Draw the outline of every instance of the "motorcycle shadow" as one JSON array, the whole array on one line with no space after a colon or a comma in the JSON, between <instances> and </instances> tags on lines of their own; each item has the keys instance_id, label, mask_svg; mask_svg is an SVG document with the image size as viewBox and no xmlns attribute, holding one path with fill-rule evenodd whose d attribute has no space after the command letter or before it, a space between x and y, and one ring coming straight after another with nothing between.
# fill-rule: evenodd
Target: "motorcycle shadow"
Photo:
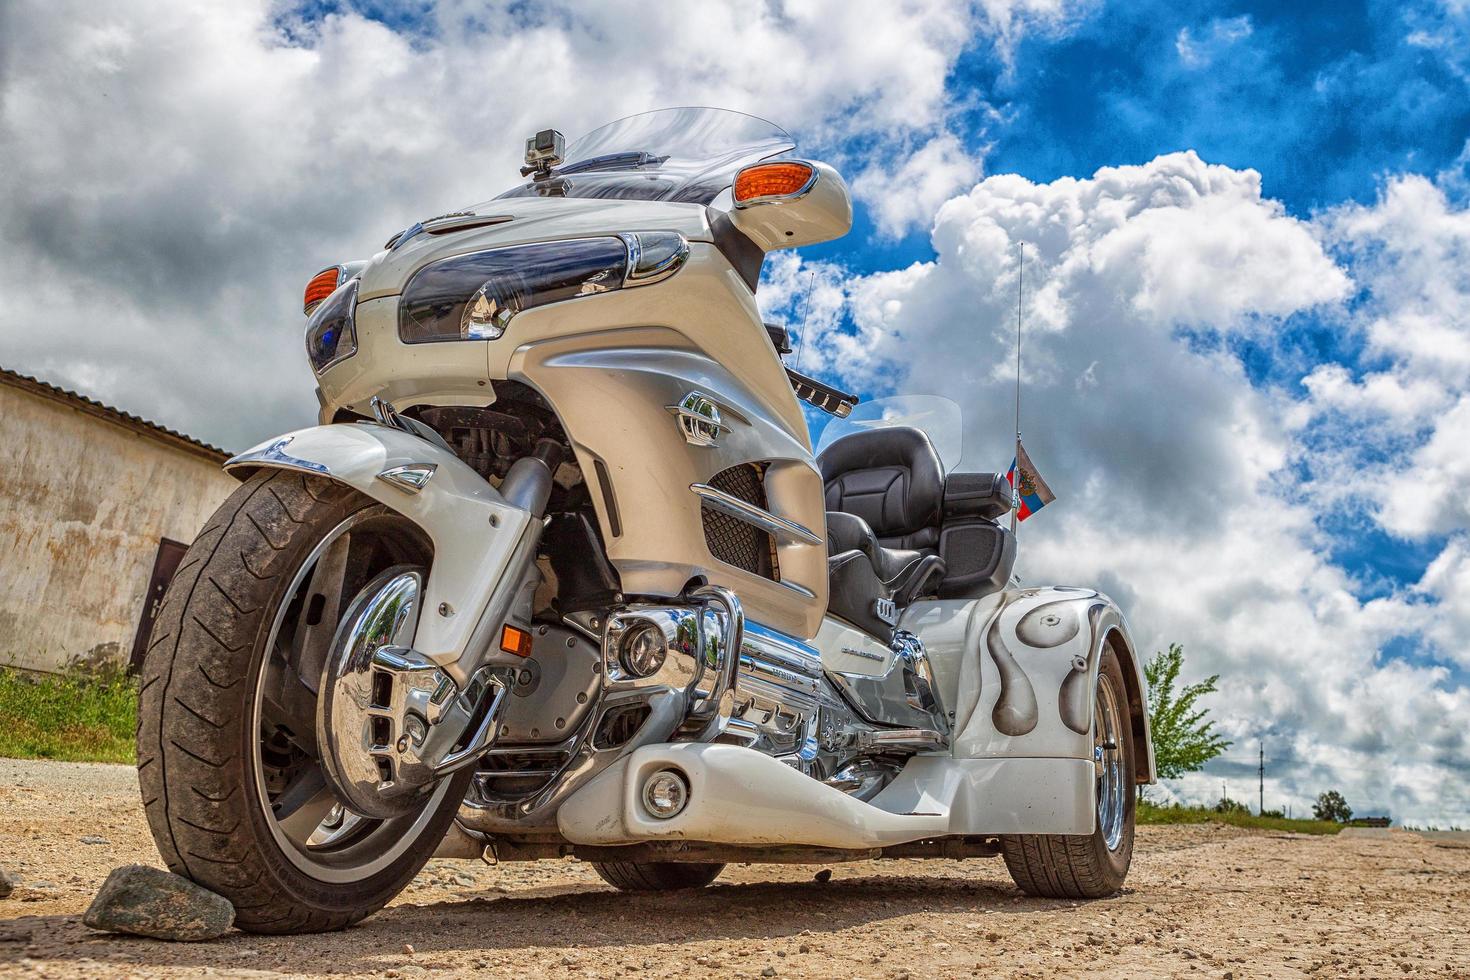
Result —
<instances>
[{"instance_id":1,"label":"motorcycle shadow","mask_svg":"<svg viewBox=\"0 0 1470 980\"><path fill-rule=\"evenodd\" d=\"M91 932L74 916L37 916L11 923L45 939L44 948L26 952L38 964L87 958L107 970L208 967L245 970L266 969L287 974L364 973L412 965L431 969L493 969L532 959L572 957L614 947L618 956L649 956L653 947L712 941L744 942L821 935L857 928L898 932L900 919L923 913L1034 913L1073 904L1026 898L1007 881L956 875L857 874L836 869L833 880L737 880L760 874L763 869L729 869L735 880L705 889L630 895L594 884L541 885L389 907L355 927L336 933L296 936L260 936L237 932L204 944L175 944Z\"/></svg>"}]
</instances>

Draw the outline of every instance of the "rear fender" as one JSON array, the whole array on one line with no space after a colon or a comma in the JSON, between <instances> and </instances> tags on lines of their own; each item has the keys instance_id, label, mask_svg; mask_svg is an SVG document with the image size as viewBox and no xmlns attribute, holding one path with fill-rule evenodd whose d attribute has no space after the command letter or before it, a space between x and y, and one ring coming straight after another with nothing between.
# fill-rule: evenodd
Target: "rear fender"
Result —
<instances>
[{"instance_id":1,"label":"rear fender","mask_svg":"<svg viewBox=\"0 0 1470 980\"><path fill-rule=\"evenodd\" d=\"M406 431L371 423L351 423L313 427L278 436L228 460L224 468L242 481L261 468L285 469L328 478L347 485L409 518L431 538L435 554L424 592L423 609L413 647L445 669L463 689L467 679L456 663L469 648L489 644L495 624L480 623L513 557L526 541L535 518L530 512L509 503L475 471L443 447ZM432 476L417 490L389 481L383 475L403 466L433 466Z\"/></svg>"},{"instance_id":2,"label":"rear fender","mask_svg":"<svg viewBox=\"0 0 1470 980\"><path fill-rule=\"evenodd\" d=\"M943 601L915 603L901 625L919 634L933 657L948 661L938 673L949 682L943 693L953 710L953 753L956 758L1064 758L1093 759L1093 714L1097 674L1103 653L1110 645L1118 656L1127 689L1125 696L1135 741L1135 782L1155 782L1154 754L1147 713L1147 683L1122 611L1109 597L1090 589L1050 587L1014 590L968 602Z\"/></svg>"}]
</instances>

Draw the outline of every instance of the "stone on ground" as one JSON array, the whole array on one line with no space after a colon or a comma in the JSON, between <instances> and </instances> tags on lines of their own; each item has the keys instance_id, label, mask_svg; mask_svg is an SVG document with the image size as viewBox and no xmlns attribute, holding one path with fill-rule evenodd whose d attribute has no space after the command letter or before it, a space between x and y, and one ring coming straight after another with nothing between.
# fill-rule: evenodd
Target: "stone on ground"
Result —
<instances>
[{"instance_id":1,"label":"stone on ground","mask_svg":"<svg viewBox=\"0 0 1470 980\"><path fill-rule=\"evenodd\" d=\"M13 891L16 883L14 878L2 868L0 868L0 898L8 897Z\"/></svg>"},{"instance_id":2,"label":"stone on ground","mask_svg":"<svg viewBox=\"0 0 1470 980\"><path fill-rule=\"evenodd\" d=\"M228 900L179 876L149 866L129 865L112 871L83 917L84 923L95 929L177 941L197 941L217 938L230 928L234 920L234 909Z\"/></svg>"}]
</instances>

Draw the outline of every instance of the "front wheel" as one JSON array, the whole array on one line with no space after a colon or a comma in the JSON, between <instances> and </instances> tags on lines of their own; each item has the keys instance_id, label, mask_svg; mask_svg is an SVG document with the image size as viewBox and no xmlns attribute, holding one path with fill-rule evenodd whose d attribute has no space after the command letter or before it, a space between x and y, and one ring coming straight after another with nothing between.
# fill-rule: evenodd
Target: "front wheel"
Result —
<instances>
[{"instance_id":1,"label":"front wheel","mask_svg":"<svg viewBox=\"0 0 1470 980\"><path fill-rule=\"evenodd\" d=\"M376 820L345 809L327 786L316 745L317 688L339 621L365 588L395 566L426 570L432 558L429 542L410 521L346 486L295 472L266 470L253 476L221 506L191 546L165 596L142 669L137 740L138 775L150 829L167 867L231 900L240 929L268 933L301 933L339 929L380 909L414 877L443 838L472 775L470 770L433 786L408 813Z\"/></svg>"},{"instance_id":2,"label":"front wheel","mask_svg":"<svg viewBox=\"0 0 1470 980\"><path fill-rule=\"evenodd\" d=\"M1135 833L1134 745L1121 666L1115 653L1110 646L1103 651L1094 698L1094 754L1096 769L1097 823L1092 835L1006 835L1001 838L1003 858L1015 883L1029 895L1050 898L1093 899L1115 894L1124 884L1131 862Z\"/></svg>"}]
</instances>

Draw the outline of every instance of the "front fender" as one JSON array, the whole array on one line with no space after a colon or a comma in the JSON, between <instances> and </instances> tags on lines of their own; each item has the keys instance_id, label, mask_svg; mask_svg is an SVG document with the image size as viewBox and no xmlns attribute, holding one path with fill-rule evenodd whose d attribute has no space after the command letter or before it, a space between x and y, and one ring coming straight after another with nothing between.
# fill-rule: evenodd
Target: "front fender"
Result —
<instances>
[{"instance_id":1,"label":"front fender","mask_svg":"<svg viewBox=\"0 0 1470 980\"><path fill-rule=\"evenodd\" d=\"M1053 587L1012 590L965 603L941 602L916 604L901 625L918 633L933 653L951 659L949 703L953 708L953 755L965 759L1029 757L1093 759L1093 704L1098 670L1104 650L1111 645L1120 659L1135 744L1135 780L1141 783L1155 782L1154 754L1147 713L1147 684L1125 618L1113 600L1091 589Z\"/></svg>"},{"instance_id":2,"label":"front fender","mask_svg":"<svg viewBox=\"0 0 1470 980\"><path fill-rule=\"evenodd\" d=\"M506 502L494 487L445 448L400 429L364 422L307 428L273 438L225 462L225 469L242 480L261 468L287 469L329 478L353 488L407 517L426 532L434 546L434 558L425 588L422 613L413 647L442 667L463 687L466 680L455 664L471 644L485 609L534 520L530 512ZM381 474L403 465L433 465L433 475L418 491L385 480Z\"/></svg>"}]
</instances>

